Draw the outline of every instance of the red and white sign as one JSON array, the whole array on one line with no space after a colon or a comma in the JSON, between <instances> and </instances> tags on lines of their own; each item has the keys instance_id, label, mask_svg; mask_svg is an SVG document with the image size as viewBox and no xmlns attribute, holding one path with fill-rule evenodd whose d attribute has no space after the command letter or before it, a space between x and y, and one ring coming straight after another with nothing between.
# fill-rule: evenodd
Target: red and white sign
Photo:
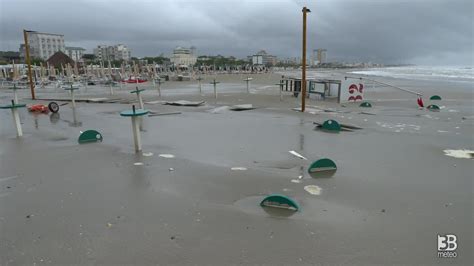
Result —
<instances>
[{"instance_id":1,"label":"red and white sign","mask_svg":"<svg viewBox=\"0 0 474 266\"><path fill-rule=\"evenodd\" d=\"M348 79L343 79L341 85L341 89L340 102L353 102L362 101L364 98L364 92L365 86L363 82L359 79L354 79L346 78Z\"/></svg>"}]
</instances>

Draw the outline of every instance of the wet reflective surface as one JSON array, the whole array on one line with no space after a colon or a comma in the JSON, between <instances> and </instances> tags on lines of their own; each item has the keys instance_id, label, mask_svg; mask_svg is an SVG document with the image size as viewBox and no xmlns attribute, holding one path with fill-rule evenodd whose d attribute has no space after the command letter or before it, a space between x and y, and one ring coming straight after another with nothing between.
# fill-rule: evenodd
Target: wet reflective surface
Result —
<instances>
[{"instance_id":1,"label":"wet reflective surface","mask_svg":"<svg viewBox=\"0 0 474 266\"><path fill-rule=\"evenodd\" d=\"M119 117L119 112L129 108L131 104L99 104L77 103L77 109L62 105L57 115L35 115L21 111L24 138L16 139L10 112L0 112L0 259L11 264L49 263L54 264L150 264L158 261L167 264L204 264L210 261L220 264L235 262L252 263L288 264L325 262L362 264L368 261L378 264L388 261L403 264L436 263L436 237L438 233L455 233L459 236L458 262L469 262L472 248L472 160L445 156L443 150L463 148L472 140L473 123L460 117L470 115L467 101L445 102L446 108L462 111L433 113L413 108L405 101L377 103L373 109L375 116L359 114L357 107L345 108L352 113L303 114L289 110L299 102L290 96L281 104L278 95L227 95L218 98L219 104L231 106L242 102L264 107L256 110L214 114L206 111L219 107L208 101L206 106L194 108L147 105L149 109L159 112L181 111L177 115L144 117L142 125L143 154L134 154L130 119ZM312 122L330 118L347 121L362 126L364 130L336 134L314 131ZM302 206L299 212L260 207L261 198L274 193L285 194ZM338 166L338 172L309 174L306 169L314 160L325 157L333 159ZM80 131L95 129L103 134L104 142L80 145L76 143ZM308 193L304 186L317 186L321 188L319 196ZM309 159L303 160L288 154L292 149ZM245 167L247 171L231 171L234 166ZM158 154L172 154L175 158L163 158ZM158 100L148 94L148 100Z\"/></svg>"}]
</instances>

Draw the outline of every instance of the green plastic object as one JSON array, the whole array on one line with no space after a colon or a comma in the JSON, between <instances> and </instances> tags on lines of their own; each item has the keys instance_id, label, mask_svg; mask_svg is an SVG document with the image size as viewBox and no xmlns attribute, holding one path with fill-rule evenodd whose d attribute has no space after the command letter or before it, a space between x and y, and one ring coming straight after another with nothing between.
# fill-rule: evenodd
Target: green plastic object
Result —
<instances>
[{"instance_id":1,"label":"green plastic object","mask_svg":"<svg viewBox=\"0 0 474 266\"><path fill-rule=\"evenodd\" d=\"M102 134L95 130L87 130L82 133L81 134L78 139L79 144L89 143L101 141L103 140L103 138Z\"/></svg>"},{"instance_id":2,"label":"green plastic object","mask_svg":"<svg viewBox=\"0 0 474 266\"><path fill-rule=\"evenodd\" d=\"M430 97L430 100L441 100L442 98L438 95L434 95Z\"/></svg>"},{"instance_id":3,"label":"green plastic object","mask_svg":"<svg viewBox=\"0 0 474 266\"><path fill-rule=\"evenodd\" d=\"M137 89L130 92L131 93L138 93L146 90L144 89Z\"/></svg>"},{"instance_id":4,"label":"green plastic object","mask_svg":"<svg viewBox=\"0 0 474 266\"><path fill-rule=\"evenodd\" d=\"M371 103L367 102L363 102L358 106L363 107L367 107L368 108L372 107Z\"/></svg>"},{"instance_id":5,"label":"green plastic object","mask_svg":"<svg viewBox=\"0 0 474 266\"><path fill-rule=\"evenodd\" d=\"M440 107L434 104L427 106L427 109L433 111L440 111Z\"/></svg>"},{"instance_id":6,"label":"green plastic object","mask_svg":"<svg viewBox=\"0 0 474 266\"><path fill-rule=\"evenodd\" d=\"M324 159L320 159L312 163L308 169L308 172L311 173L327 171L333 171L337 170L337 166L336 166L335 162L330 159L326 158L322 158Z\"/></svg>"},{"instance_id":7,"label":"green plastic object","mask_svg":"<svg viewBox=\"0 0 474 266\"><path fill-rule=\"evenodd\" d=\"M141 116L148 114L150 112L147 110L141 109L137 109L135 110L129 110L123 111L119 114L122 116L126 117Z\"/></svg>"},{"instance_id":8,"label":"green plastic object","mask_svg":"<svg viewBox=\"0 0 474 266\"><path fill-rule=\"evenodd\" d=\"M7 105L4 105L0 106L0 109L7 109L22 108L26 107L26 104L11 104Z\"/></svg>"},{"instance_id":9,"label":"green plastic object","mask_svg":"<svg viewBox=\"0 0 474 266\"><path fill-rule=\"evenodd\" d=\"M341 128L340 124L337 121L333 120L327 120L321 125L322 129L327 131L334 132L340 132Z\"/></svg>"},{"instance_id":10,"label":"green plastic object","mask_svg":"<svg viewBox=\"0 0 474 266\"><path fill-rule=\"evenodd\" d=\"M266 197L261 201L260 206L265 207L270 207L287 209L297 211L300 209L299 205L292 199L284 195L278 194L273 194Z\"/></svg>"}]
</instances>

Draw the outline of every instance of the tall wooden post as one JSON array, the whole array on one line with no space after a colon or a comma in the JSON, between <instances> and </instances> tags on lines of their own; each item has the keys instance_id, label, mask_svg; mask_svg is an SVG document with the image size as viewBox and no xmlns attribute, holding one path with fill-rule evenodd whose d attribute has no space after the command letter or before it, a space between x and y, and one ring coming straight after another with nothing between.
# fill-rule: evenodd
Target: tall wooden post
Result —
<instances>
[{"instance_id":1,"label":"tall wooden post","mask_svg":"<svg viewBox=\"0 0 474 266\"><path fill-rule=\"evenodd\" d=\"M304 7L303 8L303 27L302 48L302 81L301 79L302 85L301 83L302 91L302 103L301 112L304 112L305 110L306 87L306 21L307 13L311 12L308 8Z\"/></svg>"},{"instance_id":2,"label":"tall wooden post","mask_svg":"<svg viewBox=\"0 0 474 266\"><path fill-rule=\"evenodd\" d=\"M29 46L27 33L31 31L23 30L24 35L25 53L25 57L28 68L28 75L30 87L31 95L32 99L35 100L35 95L34 86L32 78L32 73L31 66Z\"/></svg>"}]
</instances>

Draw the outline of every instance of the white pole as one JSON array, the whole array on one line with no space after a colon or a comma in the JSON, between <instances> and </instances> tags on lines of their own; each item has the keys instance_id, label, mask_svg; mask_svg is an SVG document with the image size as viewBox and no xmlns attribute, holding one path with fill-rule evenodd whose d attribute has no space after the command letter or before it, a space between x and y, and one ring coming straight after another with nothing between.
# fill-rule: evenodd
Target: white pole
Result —
<instances>
[{"instance_id":1,"label":"white pole","mask_svg":"<svg viewBox=\"0 0 474 266\"><path fill-rule=\"evenodd\" d=\"M23 135L21 126L19 114L17 108L12 108L12 112L13 118L15 125L17 133L17 136L20 137Z\"/></svg>"},{"instance_id":2,"label":"white pole","mask_svg":"<svg viewBox=\"0 0 474 266\"><path fill-rule=\"evenodd\" d=\"M110 95L114 95L114 91L112 86L112 82L109 86L111 87L109 87L110 89Z\"/></svg>"},{"instance_id":3,"label":"white pole","mask_svg":"<svg viewBox=\"0 0 474 266\"><path fill-rule=\"evenodd\" d=\"M139 92L137 92L137 95L139 103L140 109L144 109L144 106L143 101L141 95L141 93Z\"/></svg>"},{"instance_id":4,"label":"white pole","mask_svg":"<svg viewBox=\"0 0 474 266\"><path fill-rule=\"evenodd\" d=\"M17 91L18 90L14 89L14 103L17 104L18 104L18 100Z\"/></svg>"},{"instance_id":5,"label":"white pole","mask_svg":"<svg viewBox=\"0 0 474 266\"><path fill-rule=\"evenodd\" d=\"M217 93L216 84L215 80L213 84L214 88L214 94L216 100L217 98Z\"/></svg>"},{"instance_id":6,"label":"white pole","mask_svg":"<svg viewBox=\"0 0 474 266\"><path fill-rule=\"evenodd\" d=\"M161 97L161 80L159 80L157 88L159 95L160 99ZM153 82L155 86L155 81L153 78Z\"/></svg>"},{"instance_id":7,"label":"white pole","mask_svg":"<svg viewBox=\"0 0 474 266\"><path fill-rule=\"evenodd\" d=\"M75 102L74 90L69 91L71 92L71 98L72 104L72 108L75 108L76 107Z\"/></svg>"},{"instance_id":8,"label":"white pole","mask_svg":"<svg viewBox=\"0 0 474 266\"><path fill-rule=\"evenodd\" d=\"M139 129L139 123L137 123L137 116L133 116L131 117L132 123L132 127L133 135L134 139L135 151L138 152L142 150L141 143L141 141Z\"/></svg>"},{"instance_id":9,"label":"white pole","mask_svg":"<svg viewBox=\"0 0 474 266\"><path fill-rule=\"evenodd\" d=\"M202 91L201 78L199 78L198 81L200 95L202 95Z\"/></svg>"},{"instance_id":10,"label":"white pole","mask_svg":"<svg viewBox=\"0 0 474 266\"><path fill-rule=\"evenodd\" d=\"M282 101L282 94L283 84L279 85L279 88L280 92L279 93L280 97L280 101Z\"/></svg>"}]
</instances>

